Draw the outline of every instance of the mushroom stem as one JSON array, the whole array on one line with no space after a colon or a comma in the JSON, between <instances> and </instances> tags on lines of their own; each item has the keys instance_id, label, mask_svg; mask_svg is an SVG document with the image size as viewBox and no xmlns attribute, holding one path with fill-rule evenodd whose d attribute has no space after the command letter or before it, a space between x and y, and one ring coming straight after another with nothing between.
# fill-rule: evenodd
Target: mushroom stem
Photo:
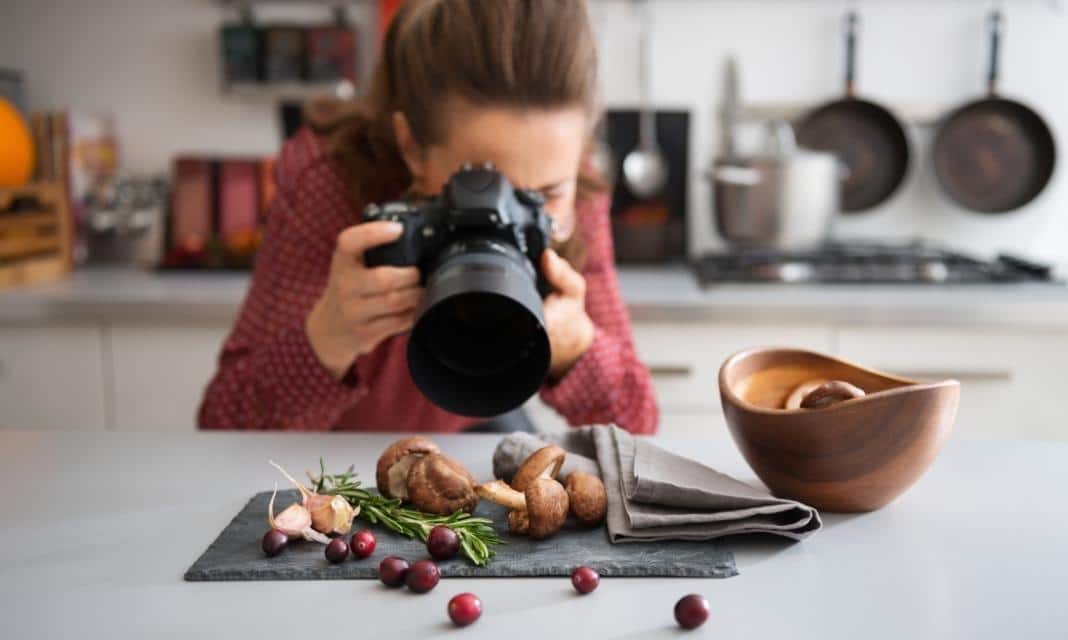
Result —
<instances>
[{"instance_id":1,"label":"mushroom stem","mask_svg":"<svg viewBox=\"0 0 1068 640\"><path fill-rule=\"evenodd\" d=\"M479 496L490 501L513 510L526 510L526 502L523 493L517 491L500 479L477 486Z\"/></svg>"}]
</instances>

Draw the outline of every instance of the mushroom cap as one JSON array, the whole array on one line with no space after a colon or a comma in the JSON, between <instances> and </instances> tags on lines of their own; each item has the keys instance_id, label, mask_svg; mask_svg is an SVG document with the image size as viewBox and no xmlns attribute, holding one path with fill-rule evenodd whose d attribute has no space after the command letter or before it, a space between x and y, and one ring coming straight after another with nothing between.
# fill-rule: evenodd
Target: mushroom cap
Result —
<instances>
[{"instance_id":1,"label":"mushroom cap","mask_svg":"<svg viewBox=\"0 0 1068 640\"><path fill-rule=\"evenodd\" d=\"M555 479L566 456L566 452L560 447L556 445L549 445L536 451L525 460L514 475L511 484L512 488L521 492L525 491L535 479L542 478Z\"/></svg>"},{"instance_id":2,"label":"mushroom cap","mask_svg":"<svg viewBox=\"0 0 1068 640\"><path fill-rule=\"evenodd\" d=\"M824 408L843 401L866 396L865 391L850 383L839 380L832 380L815 388L802 398L799 408L806 409L813 409Z\"/></svg>"},{"instance_id":3,"label":"mushroom cap","mask_svg":"<svg viewBox=\"0 0 1068 640\"><path fill-rule=\"evenodd\" d=\"M603 483L599 477L580 471L575 471L568 475L565 486L570 505L570 512L578 521L587 526L595 526L604 520L607 508L607 494Z\"/></svg>"},{"instance_id":4,"label":"mushroom cap","mask_svg":"<svg viewBox=\"0 0 1068 640\"><path fill-rule=\"evenodd\" d=\"M432 441L422 436L412 436L398 440L385 449L378 461L376 471L376 482L378 491L385 497L405 499L406 495L397 495L397 491L391 490L390 483L390 469L404 458L411 455L420 456L440 451L438 446ZM402 476L403 484L406 484L406 472ZM415 460L409 460L404 463L409 466Z\"/></svg>"},{"instance_id":5,"label":"mushroom cap","mask_svg":"<svg viewBox=\"0 0 1068 640\"><path fill-rule=\"evenodd\" d=\"M563 486L554 479L544 478L536 478L527 488L524 493L527 509L526 513L529 522L528 531L529 536L534 539L543 539L551 536L560 530L566 520L569 508L569 501L567 493Z\"/></svg>"},{"instance_id":6,"label":"mushroom cap","mask_svg":"<svg viewBox=\"0 0 1068 640\"><path fill-rule=\"evenodd\" d=\"M429 513L446 515L459 511L472 512L479 501L474 478L461 463L441 453L431 453L416 459L408 475L408 501L419 510Z\"/></svg>"}]
</instances>

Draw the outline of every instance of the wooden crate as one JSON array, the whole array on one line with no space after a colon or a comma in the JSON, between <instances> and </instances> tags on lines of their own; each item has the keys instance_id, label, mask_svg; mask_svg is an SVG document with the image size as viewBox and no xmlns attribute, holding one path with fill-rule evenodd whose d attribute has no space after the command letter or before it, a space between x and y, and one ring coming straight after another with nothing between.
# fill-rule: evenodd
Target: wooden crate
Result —
<instances>
[{"instance_id":1,"label":"wooden crate","mask_svg":"<svg viewBox=\"0 0 1068 640\"><path fill-rule=\"evenodd\" d=\"M66 276L71 270L72 231L68 196L61 182L40 182L18 187L0 187L0 289L58 280ZM39 205L32 211L10 211L17 199L31 198Z\"/></svg>"}]
</instances>

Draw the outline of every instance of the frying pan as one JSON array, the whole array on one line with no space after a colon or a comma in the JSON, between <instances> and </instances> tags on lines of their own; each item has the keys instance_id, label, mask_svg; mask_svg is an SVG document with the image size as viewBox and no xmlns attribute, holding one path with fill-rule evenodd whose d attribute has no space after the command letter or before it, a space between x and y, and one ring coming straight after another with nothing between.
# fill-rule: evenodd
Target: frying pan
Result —
<instances>
[{"instance_id":1,"label":"frying pan","mask_svg":"<svg viewBox=\"0 0 1068 640\"><path fill-rule=\"evenodd\" d=\"M995 10L989 15L990 51L987 97L961 106L946 117L934 139L933 158L937 178L947 195L962 206L974 211L993 214L1007 212L1023 206L1039 195L1051 179L1055 165L1056 145L1050 128L1036 112L1020 102L999 97L997 90L1000 40L1002 36L1003 18L1000 11Z\"/></svg>"},{"instance_id":2,"label":"frying pan","mask_svg":"<svg viewBox=\"0 0 1068 640\"><path fill-rule=\"evenodd\" d=\"M846 63L845 94L843 98L820 106L807 113L795 126L799 144L814 150L829 151L837 154L849 172L842 184L841 205L844 212L858 212L872 208L888 199L904 181L909 167L910 146L903 126L891 112L876 103L857 97L855 93L855 64L858 16L852 11L846 14Z\"/></svg>"}]
</instances>

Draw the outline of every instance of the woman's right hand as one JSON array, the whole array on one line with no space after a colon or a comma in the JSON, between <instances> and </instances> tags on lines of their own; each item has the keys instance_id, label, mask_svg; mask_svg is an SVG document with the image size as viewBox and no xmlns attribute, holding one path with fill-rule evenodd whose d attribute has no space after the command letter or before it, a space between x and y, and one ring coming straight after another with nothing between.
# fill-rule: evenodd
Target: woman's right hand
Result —
<instances>
[{"instance_id":1,"label":"woman's right hand","mask_svg":"<svg viewBox=\"0 0 1068 640\"><path fill-rule=\"evenodd\" d=\"M305 328L307 337L320 362L339 380L358 356L369 352L388 337L408 331L414 323L415 310L424 293L417 268L386 266L367 268L362 257L367 250L396 240L402 232L402 226L394 222L369 222L348 228L339 234L331 265L328 283L319 299L306 318Z\"/></svg>"}]
</instances>

